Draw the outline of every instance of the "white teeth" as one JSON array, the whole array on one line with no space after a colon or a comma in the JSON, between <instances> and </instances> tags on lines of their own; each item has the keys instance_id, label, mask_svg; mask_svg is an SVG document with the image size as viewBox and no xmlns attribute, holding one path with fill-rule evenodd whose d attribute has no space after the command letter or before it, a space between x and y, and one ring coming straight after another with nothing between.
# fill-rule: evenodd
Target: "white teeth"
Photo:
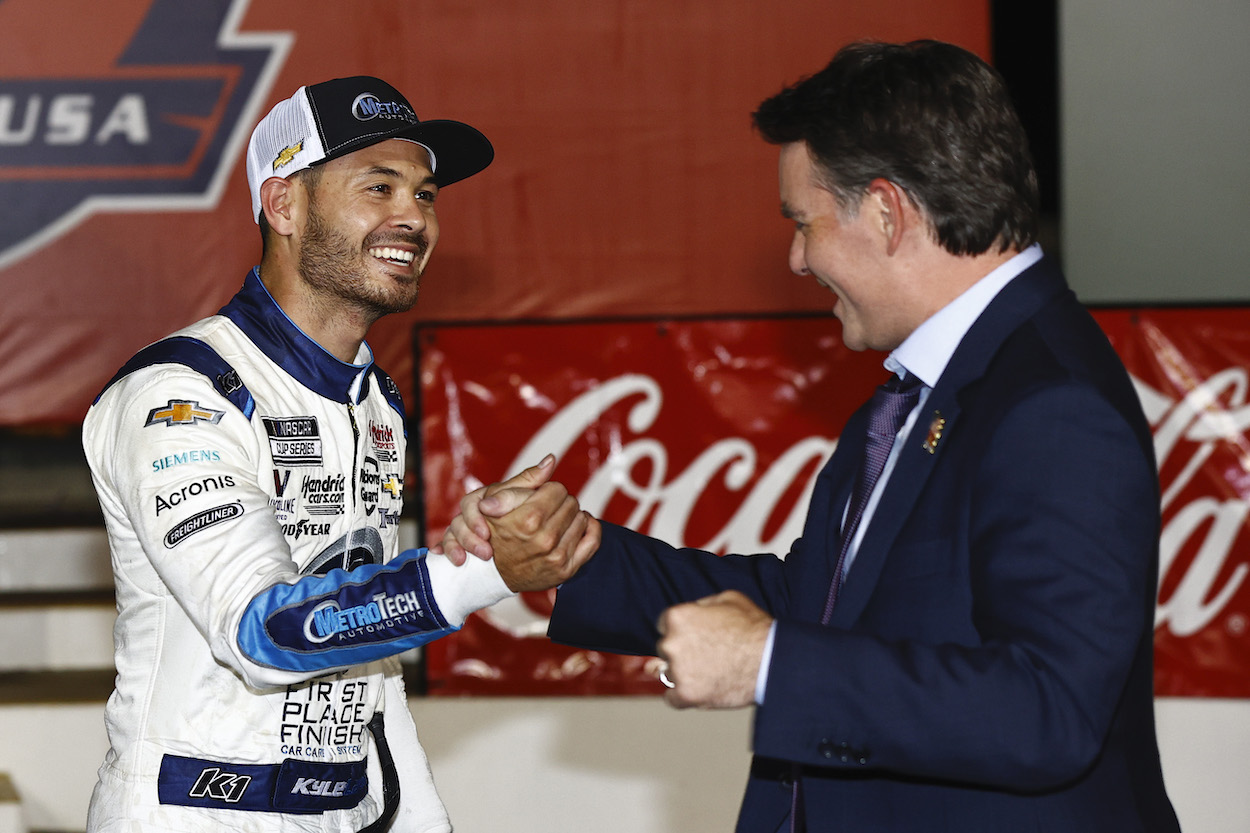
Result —
<instances>
[{"instance_id":1,"label":"white teeth","mask_svg":"<svg viewBox=\"0 0 1250 833\"><path fill-rule=\"evenodd\" d=\"M406 250L390 247L376 247L370 249L369 253L375 257L407 264L412 263L415 258L414 253Z\"/></svg>"}]
</instances>

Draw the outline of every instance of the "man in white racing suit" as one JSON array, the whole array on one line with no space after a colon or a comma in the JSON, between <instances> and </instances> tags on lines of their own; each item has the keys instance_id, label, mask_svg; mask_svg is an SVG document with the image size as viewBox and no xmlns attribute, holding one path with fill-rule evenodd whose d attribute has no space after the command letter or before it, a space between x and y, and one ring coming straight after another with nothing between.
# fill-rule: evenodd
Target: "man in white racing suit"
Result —
<instances>
[{"instance_id":1,"label":"man in white racing suit","mask_svg":"<svg viewBox=\"0 0 1250 833\"><path fill-rule=\"evenodd\" d=\"M366 331L381 315L410 309L439 231L433 205L439 188L485 169L494 153L483 134L457 121L420 121L398 90L375 78L354 77L302 87L258 124L247 149L252 205L264 242L262 261L222 311L140 351L108 384L84 420L84 444L108 529L117 594L116 688L105 710L111 747L99 775L87 822L90 831L450 831L411 718L396 655L460 628L467 614L521 590L555 586L593 549L580 516L570 529L564 562L454 562L421 549L397 552L405 457L405 410L393 381L373 364Z\"/></svg>"}]
</instances>

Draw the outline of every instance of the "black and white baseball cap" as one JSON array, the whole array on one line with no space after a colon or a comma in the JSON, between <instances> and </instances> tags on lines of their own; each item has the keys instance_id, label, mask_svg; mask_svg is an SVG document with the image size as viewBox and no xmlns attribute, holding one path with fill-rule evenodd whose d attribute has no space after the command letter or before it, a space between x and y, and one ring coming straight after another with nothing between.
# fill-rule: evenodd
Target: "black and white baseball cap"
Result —
<instances>
[{"instance_id":1,"label":"black and white baseball cap","mask_svg":"<svg viewBox=\"0 0 1250 833\"><path fill-rule=\"evenodd\" d=\"M292 97L278 103L259 123L250 137L247 156L247 171L251 195L253 220L257 222L261 211L259 186L272 176L287 178L300 171L391 138L409 140L426 148L436 181L443 186L462 180L486 168L495 156L491 143L480 131L466 124L450 120L420 120L406 98L385 81L366 75L331 80L299 88Z\"/></svg>"}]
</instances>

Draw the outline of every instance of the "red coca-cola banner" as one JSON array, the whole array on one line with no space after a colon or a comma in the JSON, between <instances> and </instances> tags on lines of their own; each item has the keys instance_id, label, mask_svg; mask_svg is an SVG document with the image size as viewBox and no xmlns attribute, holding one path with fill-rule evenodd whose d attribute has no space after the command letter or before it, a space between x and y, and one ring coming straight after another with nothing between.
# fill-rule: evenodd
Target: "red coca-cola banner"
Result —
<instances>
[{"instance_id":1,"label":"red coca-cola banner","mask_svg":"<svg viewBox=\"0 0 1250 833\"><path fill-rule=\"evenodd\" d=\"M427 541L437 541L465 492L514 473L552 451L561 458L556 475L591 513L676 544L726 552L784 552L799 534L814 476L836 443L839 428L883 376L879 353L851 353L842 346L837 322L826 315L789 317L505 326L445 326L418 329L421 464ZM1231 309L1172 310L1100 311L1096 315L1130 370L1155 433L1163 490L1161 587L1156 623L1156 688L1159 695L1250 696L1249 593L1250 547L1245 531L1250 487L1250 404L1250 311ZM435 694L625 694L658 692L653 660L559 647L544 638L551 594L529 593L471 616L462 631L427 648L428 689Z\"/></svg>"},{"instance_id":2,"label":"red coca-cola banner","mask_svg":"<svg viewBox=\"0 0 1250 833\"><path fill-rule=\"evenodd\" d=\"M1250 697L1250 587L1245 583L1250 566L1250 538L1246 522L1250 504L1250 405L1246 402L1250 377L1250 310L1243 308L1100 311L1096 315L1133 377L1153 432L1161 479L1163 519L1159 601L1156 614L1156 692L1161 695Z\"/></svg>"}]
</instances>

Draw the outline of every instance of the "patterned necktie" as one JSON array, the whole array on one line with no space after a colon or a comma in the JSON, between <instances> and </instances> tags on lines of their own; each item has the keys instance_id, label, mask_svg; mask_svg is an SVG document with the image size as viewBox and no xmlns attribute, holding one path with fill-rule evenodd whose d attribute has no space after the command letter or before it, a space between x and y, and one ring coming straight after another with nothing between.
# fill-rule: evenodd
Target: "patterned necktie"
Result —
<instances>
[{"instance_id":1,"label":"patterned necktie","mask_svg":"<svg viewBox=\"0 0 1250 833\"><path fill-rule=\"evenodd\" d=\"M870 406L864 455L855 482L841 537L837 560L821 622L828 624L843 581L847 552L857 530L870 496L883 470L897 434L919 398L923 383L916 377L909 374L902 379L895 374L875 391Z\"/></svg>"}]
</instances>

